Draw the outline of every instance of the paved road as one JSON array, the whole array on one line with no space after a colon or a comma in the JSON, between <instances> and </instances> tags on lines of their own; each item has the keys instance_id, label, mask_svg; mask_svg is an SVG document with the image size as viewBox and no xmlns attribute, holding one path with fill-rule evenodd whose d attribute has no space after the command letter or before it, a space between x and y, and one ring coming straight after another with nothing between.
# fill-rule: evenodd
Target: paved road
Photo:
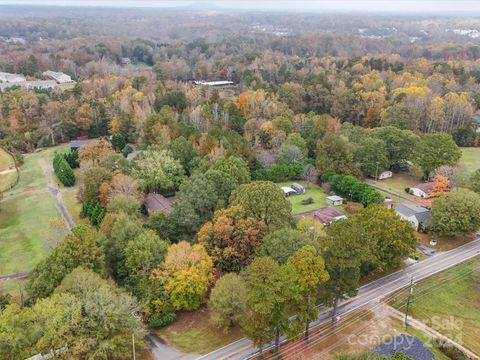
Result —
<instances>
[{"instance_id":1,"label":"paved road","mask_svg":"<svg viewBox=\"0 0 480 360\"><path fill-rule=\"evenodd\" d=\"M169 346L162 340L153 334L147 334L146 339L151 345L150 349L153 356L155 360L191 360L196 359L199 355L189 354L184 354Z\"/></svg>"},{"instance_id":2,"label":"paved road","mask_svg":"<svg viewBox=\"0 0 480 360\"><path fill-rule=\"evenodd\" d=\"M27 277L29 273L27 272L19 272L17 273L5 275L0 276L0 281L3 281L12 279L23 278Z\"/></svg>"},{"instance_id":3,"label":"paved road","mask_svg":"<svg viewBox=\"0 0 480 360\"><path fill-rule=\"evenodd\" d=\"M469 243L452 250L446 252L438 253L431 257L359 288L358 295L340 304L338 308L338 315L344 315L354 311L370 303L378 300L392 293L409 285L411 277L416 281L426 278L446 269L480 255L480 238ZM248 359L257 354L258 349L254 347L250 340L244 338L215 351L198 358L198 360L219 360L224 359L239 360ZM318 320L312 324L312 327L317 326L325 322L330 320L330 309L320 306L321 313ZM286 342L285 337L281 341Z\"/></svg>"}]
</instances>

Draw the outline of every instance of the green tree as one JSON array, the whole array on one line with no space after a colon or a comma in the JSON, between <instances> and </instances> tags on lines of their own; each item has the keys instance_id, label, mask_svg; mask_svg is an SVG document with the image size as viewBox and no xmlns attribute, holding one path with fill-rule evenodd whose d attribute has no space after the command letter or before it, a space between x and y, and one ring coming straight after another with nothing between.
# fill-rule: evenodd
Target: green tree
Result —
<instances>
[{"instance_id":1,"label":"green tree","mask_svg":"<svg viewBox=\"0 0 480 360\"><path fill-rule=\"evenodd\" d=\"M354 161L354 155L352 147L345 138L328 132L322 139L318 141L316 151L316 167L320 174L329 173L335 173L349 175L359 176L360 172Z\"/></svg>"},{"instance_id":2,"label":"green tree","mask_svg":"<svg viewBox=\"0 0 480 360\"><path fill-rule=\"evenodd\" d=\"M356 295L359 285L361 265L370 259L369 247L365 240L365 236L360 225L349 219L335 222L326 227L326 236L320 238L321 253L325 261L326 269L330 277L328 281L320 287L319 297L323 304L333 307L332 316L332 323L336 325L336 313L338 302L346 298Z\"/></svg>"},{"instance_id":3,"label":"green tree","mask_svg":"<svg viewBox=\"0 0 480 360\"><path fill-rule=\"evenodd\" d=\"M306 140L298 133L290 133L284 143L281 145L293 145L300 149L305 158L306 157L308 156L308 148Z\"/></svg>"},{"instance_id":4,"label":"green tree","mask_svg":"<svg viewBox=\"0 0 480 360\"><path fill-rule=\"evenodd\" d=\"M251 216L263 221L267 226L275 228L284 226L291 221L291 205L288 201L279 187L273 183L268 181L256 181L251 183L240 185L232 194L230 200L231 205L240 205L245 211L247 216Z\"/></svg>"},{"instance_id":5,"label":"green tree","mask_svg":"<svg viewBox=\"0 0 480 360\"><path fill-rule=\"evenodd\" d=\"M477 169L474 173L470 175L469 179L467 181L468 188L473 191L480 194L480 169Z\"/></svg>"},{"instance_id":6,"label":"green tree","mask_svg":"<svg viewBox=\"0 0 480 360\"><path fill-rule=\"evenodd\" d=\"M178 189L185 177L183 168L179 161L174 159L169 150L158 150L151 147L144 151L135 159L132 173L135 178L139 180L141 189L145 192L154 192Z\"/></svg>"},{"instance_id":7,"label":"green tree","mask_svg":"<svg viewBox=\"0 0 480 360\"><path fill-rule=\"evenodd\" d=\"M98 200L100 185L104 183L108 183L111 181L112 173L108 170L102 167L97 166L93 166L88 168L84 173L83 178L83 185L80 190L80 193L83 201L85 202L89 200Z\"/></svg>"},{"instance_id":8,"label":"green tree","mask_svg":"<svg viewBox=\"0 0 480 360\"><path fill-rule=\"evenodd\" d=\"M213 263L203 246L198 244L192 245L184 241L171 245L166 255L165 260L161 266L154 271L154 276L158 278L170 300L175 310L197 310L205 301L205 296L209 285L213 278L212 272L213 268Z\"/></svg>"},{"instance_id":9,"label":"green tree","mask_svg":"<svg viewBox=\"0 0 480 360\"><path fill-rule=\"evenodd\" d=\"M222 329L226 332L242 319L245 309L247 289L244 280L238 275L234 273L230 273L223 276L216 284L211 293L209 303L209 308L211 312L211 322L216 326Z\"/></svg>"},{"instance_id":10,"label":"green tree","mask_svg":"<svg viewBox=\"0 0 480 360\"><path fill-rule=\"evenodd\" d=\"M75 328L72 332L74 337L73 341L67 346L69 355L75 358L100 358L131 359L132 336L135 336L135 343L139 352L145 345L143 339L145 333L141 319L135 315L142 309L134 298L120 289L112 282L101 278L89 269L77 268L64 278L59 287L55 290L55 294L74 296L78 302L78 311L81 315L78 322L73 322ZM51 325L58 326L64 322L55 323ZM61 346L61 341L58 337L57 341ZM61 348L62 346L48 348Z\"/></svg>"},{"instance_id":11,"label":"green tree","mask_svg":"<svg viewBox=\"0 0 480 360\"><path fill-rule=\"evenodd\" d=\"M127 143L125 139L122 134L118 133L114 133L111 137L111 143L114 149L119 152L120 151L125 147Z\"/></svg>"},{"instance_id":12,"label":"green tree","mask_svg":"<svg viewBox=\"0 0 480 360\"><path fill-rule=\"evenodd\" d=\"M237 180L239 185L249 183L250 181L250 174L247 163L239 157L231 156L227 157L223 157L215 161L210 169L221 171L228 174Z\"/></svg>"},{"instance_id":13,"label":"green tree","mask_svg":"<svg viewBox=\"0 0 480 360\"><path fill-rule=\"evenodd\" d=\"M295 307L296 321L305 326L305 340L309 339L309 328L310 322L316 320L318 316L318 311L316 308L316 296L318 292L319 285L328 281L329 275L325 269L325 264L323 258L318 255L316 248L310 245L306 245L299 250L289 258L287 263L292 267L295 272L299 291L302 298Z\"/></svg>"},{"instance_id":14,"label":"green tree","mask_svg":"<svg viewBox=\"0 0 480 360\"><path fill-rule=\"evenodd\" d=\"M397 168L403 166L407 161L411 160L413 151L418 140L420 138L412 132L407 130L402 130L392 126L387 126L373 129L368 133L372 137L384 141L387 148L387 155L389 163L388 168L391 169Z\"/></svg>"},{"instance_id":15,"label":"green tree","mask_svg":"<svg viewBox=\"0 0 480 360\"><path fill-rule=\"evenodd\" d=\"M54 249L52 253L35 267L29 276L26 288L32 300L48 297L60 283L67 274L80 265L104 275L105 271L105 259L103 250L99 243L99 234L93 227L86 225L80 225L72 229L72 231L62 243Z\"/></svg>"},{"instance_id":16,"label":"green tree","mask_svg":"<svg viewBox=\"0 0 480 360\"><path fill-rule=\"evenodd\" d=\"M144 230L134 239L129 241L124 249L125 261L125 265L128 276L126 281L134 294L143 299L150 297L150 277L153 270L163 262L168 249L169 243L159 238L155 231L151 230Z\"/></svg>"},{"instance_id":17,"label":"green tree","mask_svg":"<svg viewBox=\"0 0 480 360\"><path fill-rule=\"evenodd\" d=\"M199 157L196 151L193 146L186 138L182 136L177 138L168 144L166 148L170 151L173 158L179 161L183 168L184 168L187 175L191 175L193 171L197 165L199 161Z\"/></svg>"},{"instance_id":18,"label":"green tree","mask_svg":"<svg viewBox=\"0 0 480 360\"><path fill-rule=\"evenodd\" d=\"M301 248L306 245L312 245L315 243L307 233L289 228L281 228L271 232L266 236L256 252L256 256L268 256L280 264L285 264L290 257Z\"/></svg>"},{"instance_id":19,"label":"green tree","mask_svg":"<svg viewBox=\"0 0 480 360\"><path fill-rule=\"evenodd\" d=\"M422 136L416 145L413 156L414 163L418 165L423 171L425 179L428 179L431 173L436 169L444 165L455 165L461 157L462 153L459 147L455 143L451 135L444 133L433 133Z\"/></svg>"},{"instance_id":20,"label":"green tree","mask_svg":"<svg viewBox=\"0 0 480 360\"><path fill-rule=\"evenodd\" d=\"M480 195L468 189L457 188L452 191L441 196L433 201L430 217L428 223L428 227L431 232L444 236L457 236L472 233L480 228Z\"/></svg>"},{"instance_id":21,"label":"green tree","mask_svg":"<svg viewBox=\"0 0 480 360\"><path fill-rule=\"evenodd\" d=\"M412 254L415 249L417 242L414 231L410 223L401 219L393 209L388 209L382 206L372 206L362 209L351 218L362 227L373 256L373 261L376 267L383 271L398 268L402 263L402 259Z\"/></svg>"},{"instance_id":22,"label":"green tree","mask_svg":"<svg viewBox=\"0 0 480 360\"><path fill-rule=\"evenodd\" d=\"M301 164L304 162L305 158L304 154L303 154L301 149L295 145L287 144L283 143L279 149L278 160L280 163L291 164Z\"/></svg>"},{"instance_id":23,"label":"green tree","mask_svg":"<svg viewBox=\"0 0 480 360\"><path fill-rule=\"evenodd\" d=\"M111 213L119 214L120 213L124 213L130 216L135 217L140 217L140 202L134 197L129 195L123 194L117 194L110 200L107 207L107 211Z\"/></svg>"},{"instance_id":24,"label":"green tree","mask_svg":"<svg viewBox=\"0 0 480 360\"><path fill-rule=\"evenodd\" d=\"M387 155L387 147L384 141L379 139L371 138L367 138L362 142L360 146L355 152L355 161L360 164L360 168L364 174L373 177L377 177L385 169L389 168L389 163Z\"/></svg>"},{"instance_id":25,"label":"green tree","mask_svg":"<svg viewBox=\"0 0 480 360\"><path fill-rule=\"evenodd\" d=\"M245 280L247 289L246 312L241 321L241 325L244 335L251 340L255 345L259 347L261 353L264 344L274 339L277 352L278 350L280 335L288 330L290 326L289 313L289 306L300 299L296 278L296 274L290 266L285 265L281 266L272 259L268 257L260 257L255 259L242 275Z\"/></svg>"}]
</instances>

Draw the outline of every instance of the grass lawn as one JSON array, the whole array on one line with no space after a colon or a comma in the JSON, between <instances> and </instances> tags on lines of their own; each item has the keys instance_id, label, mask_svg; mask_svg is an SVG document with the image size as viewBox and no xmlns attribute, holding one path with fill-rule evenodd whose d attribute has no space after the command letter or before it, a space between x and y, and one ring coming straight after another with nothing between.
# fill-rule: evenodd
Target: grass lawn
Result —
<instances>
[{"instance_id":1,"label":"grass lawn","mask_svg":"<svg viewBox=\"0 0 480 360\"><path fill-rule=\"evenodd\" d=\"M292 212L294 215L319 208L319 207L323 207L328 205L325 199L327 195L320 186L313 184L309 184L307 187L307 182L299 181L298 183L305 187L306 191L304 195L291 195L287 198L292 205ZM309 197L313 198L314 204L304 205L300 202L303 200L309 198ZM279 186L286 186L290 187L293 182L284 182L276 184Z\"/></svg>"},{"instance_id":2,"label":"grass lawn","mask_svg":"<svg viewBox=\"0 0 480 360\"><path fill-rule=\"evenodd\" d=\"M447 251L458 247L472 241L476 238L473 234L469 235L461 236L450 238L446 238L435 236L428 234L417 232L415 234L418 240L418 242L428 247L433 248L439 251ZM430 239L437 239L437 245L435 246L430 245Z\"/></svg>"},{"instance_id":3,"label":"grass lawn","mask_svg":"<svg viewBox=\"0 0 480 360\"><path fill-rule=\"evenodd\" d=\"M413 196L405 192L405 188L412 187L417 184L422 182L421 178L416 177L411 175L407 173L394 173L392 178L377 181L369 180L368 182L376 186L399 195L413 199L417 199ZM388 196L388 194L385 195Z\"/></svg>"},{"instance_id":4,"label":"grass lawn","mask_svg":"<svg viewBox=\"0 0 480 360\"><path fill-rule=\"evenodd\" d=\"M59 217L54 200L47 187L43 167L51 163L55 151L63 151L68 148L65 144L54 148L41 149L31 154L25 154L24 163L20 168L20 181L14 188L4 193L4 198L0 205L0 271L1 275L31 270L38 262L47 255L58 240L51 236L50 221Z\"/></svg>"},{"instance_id":5,"label":"grass lawn","mask_svg":"<svg viewBox=\"0 0 480 360\"><path fill-rule=\"evenodd\" d=\"M172 324L162 329L156 330L156 333L164 340L182 352L186 353L205 354L228 344L242 338L239 328L234 328L227 335L221 330L210 324L209 320L210 316L208 309L203 308L193 312L185 312L177 314L177 320Z\"/></svg>"},{"instance_id":6,"label":"grass lawn","mask_svg":"<svg viewBox=\"0 0 480 360\"><path fill-rule=\"evenodd\" d=\"M411 315L441 333L456 340L460 340L465 347L476 353L480 353L480 310L480 259L477 258L466 263L457 266L416 284L411 305ZM392 298L391 305L404 312L408 290L402 290Z\"/></svg>"},{"instance_id":7,"label":"grass lawn","mask_svg":"<svg viewBox=\"0 0 480 360\"><path fill-rule=\"evenodd\" d=\"M460 164L464 166L466 174L469 174L480 168L480 147L473 147L469 148L462 148L462 153L463 153L462 157L460 161Z\"/></svg>"},{"instance_id":8,"label":"grass lawn","mask_svg":"<svg viewBox=\"0 0 480 360\"><path fill-rule=\"evenodd\" d=\"M76 197L78 191L78 187L72 187L60 192L66 207L70 214L75 224L78 225L83 223L87 224L89 223L87 218L81 219L80 217L80 213L82 209L82 205L78 201Z\"/></svg>"},{"instance_id":9,"label":"grass lawn","mask_svg":"<svg viewBox=\"0 0 480 360\"><path fill-rule=\"evenodd\" d=\"M14 160L11 155L7 153L7 152L0 148L0 191L8 189L14 182L16 180L17 174L14 168L15 164Z\"/></svg>"}]
</instances>

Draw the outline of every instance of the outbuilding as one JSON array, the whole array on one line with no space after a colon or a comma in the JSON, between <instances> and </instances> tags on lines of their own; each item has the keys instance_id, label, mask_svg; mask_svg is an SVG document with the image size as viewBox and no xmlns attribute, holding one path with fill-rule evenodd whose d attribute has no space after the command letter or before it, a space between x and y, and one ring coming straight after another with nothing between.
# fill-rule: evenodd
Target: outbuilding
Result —
<instances>
[{"instance_id":1,"label":"outbuilding","mask_svg":"<svg viewBox=\"0 0 480 360\"><path fill-rule=\"evenodd\" d=\"M173 202L162 195L157 193L148 193L145 197L144 201L144 205L146 209L149 214L157 212L162 211L167 214L173 212Z\"/></svg>"},{"instance_id":2,"label":"outbuilding","mask_svg":"<svg viewBox=\"0 0 480 360\"><path fill-rule=\"evenodd\" d=\"M378 180L383 180L389 178L391 178L393 175L392 171L384 171L380 173L378 177Z\"/></svg>"},{"instance_id":3,"label":"outbuilding","mask_svg":"<svg viewBox=\"0 0 480 360\"><path fill-rule=\"evenodd\" d=\"M326 200L328 204L334 206L338 206L343 204L344 200L342 197L335 195L330 196L326 197Z\"/></svg>"},{"instance_id":4,"label":"outbuilding","mask_svg":"<svg viewBox=\"0 0 480 360\"><path fill-rule=\"evenodd\" d=\"M315 220L319 221L324 225L328 225L335 221L341 220L343 219L347 219L347 216L336 208L332 206L326 206L328 207L321 208L303 213L297 215L297 218L311 218Z\"/></svg>"},{"instance_id":5,"label":"outbuilding","mask_svg":"<svg viewBox=\"0 0 480 360\"><path fill-rule=\"evenodd\" d=\"M284 193L285 196L289 196L293 194L297 194L296 190L291 187L283 186L281 188Z\"/></svg>"}]
</instances>

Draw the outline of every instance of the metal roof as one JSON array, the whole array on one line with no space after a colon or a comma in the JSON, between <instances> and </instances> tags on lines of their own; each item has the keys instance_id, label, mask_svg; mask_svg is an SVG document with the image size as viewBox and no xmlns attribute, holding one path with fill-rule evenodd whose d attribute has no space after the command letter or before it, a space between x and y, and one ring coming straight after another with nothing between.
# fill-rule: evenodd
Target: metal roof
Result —
<instances>
[{"instance_id":1,"label":"metal roof","mask_svg":"<svg viewBox=\"0 0 480 360\"><path fill-rule=\"evenodd\" d=\"M415 216L420 223L424 222L428 219L430 211L428 208L423 207L414 205L406 204L398 204L394 206L395 210L406 217Z\"/></svg>"},{"instance_id":2,"label":"metal roof","mask_svg":"<svg viewBox=\"0 0 480 360\"><path fill-rule=\"evenodd\" d=\"M411 357L414 360L436 360L433 354L418 338L405 334L401 334L387 341L374 349L373 352L379 355L388 356L392 356L396 353L399 352Z\"/></svg>"}]
</instances>

